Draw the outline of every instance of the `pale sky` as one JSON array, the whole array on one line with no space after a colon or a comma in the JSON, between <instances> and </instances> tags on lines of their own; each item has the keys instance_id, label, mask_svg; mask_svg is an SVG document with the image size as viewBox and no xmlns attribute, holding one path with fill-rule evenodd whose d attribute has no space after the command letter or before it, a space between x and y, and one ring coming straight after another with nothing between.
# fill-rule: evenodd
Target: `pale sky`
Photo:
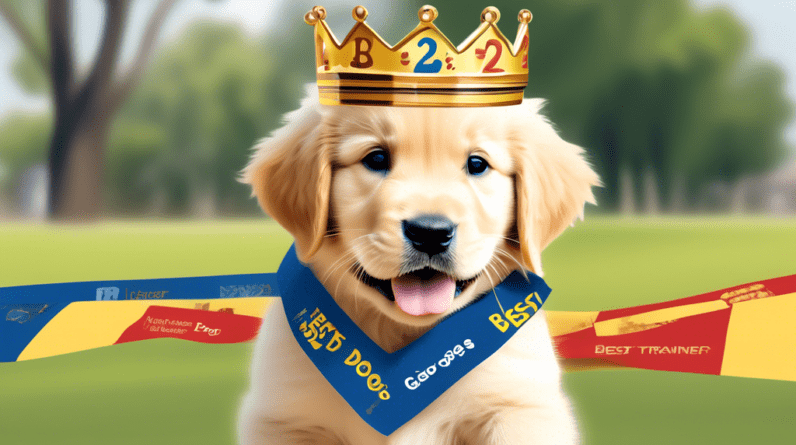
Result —
<instances>
[{"instance_id":1,"label":"pale sky","mask_svg":"<svg viewBox=\"0 0 796 445\"><path fill-rule=\"evenodd\" d=\"M744 21L752 31L752 51L755 57L772 60L782 67L788 78L786 88L791 100L796 104L796 0L691 0L702 8L717 7L728 8ZM223 1L189 0L178 3L165 25L160 43L176 38L188 23L203 17L240 23L252 35L261 34L272 24L282 0L261 1L247 0L227 0ZM10 74L10 68L20 48L16 38L4 20L0 18L0 80L0 119L10 111L41 110L46 108L49 99L45 97L33 97L25 94ZM102 28L102 6L100 0L75 0L74 29L78 60L85 64L92 58ZM156 2L152 1L134 1L131 20L125 38L123 60L129 60L136 46L128 43L138 41L145 22ZM788 130L788 139L796 148L796 119ZM338 0L326 3L346 3L345 9L353 1Z\"/></svg>"}]
</instances>

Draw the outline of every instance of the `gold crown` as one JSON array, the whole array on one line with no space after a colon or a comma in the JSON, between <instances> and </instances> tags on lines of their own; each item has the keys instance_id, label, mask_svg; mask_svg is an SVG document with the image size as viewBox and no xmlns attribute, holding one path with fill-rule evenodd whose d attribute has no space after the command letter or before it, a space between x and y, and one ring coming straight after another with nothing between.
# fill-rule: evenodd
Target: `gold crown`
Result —
<instances>
[{"instance_id":1,"label":"gold crown","mask_svg":"<svg viewBox=\"0 0 796 445\"><path fill-rule=\"evenodd\" d=\"M318 88L321 103L325 105L353 104L358 105L421 106L441 107L462 106L493 106L521 104L528 76L527 54L528 50L528 24L533 17L526 8L518 12L519 28L514 43L510 42L496 26L500 16L498 9L490 6L481 13L481 25L456 48L433 23L438 15L436 8L426 5L417 12L421 23L395 46L388 45L365 21L369 13L364 6L356 6L351 13L357 22L342 42L337 39L325 21L326 10L318 5L305 15L305 23L314 26Z\"/></svg>"}]
</instances>

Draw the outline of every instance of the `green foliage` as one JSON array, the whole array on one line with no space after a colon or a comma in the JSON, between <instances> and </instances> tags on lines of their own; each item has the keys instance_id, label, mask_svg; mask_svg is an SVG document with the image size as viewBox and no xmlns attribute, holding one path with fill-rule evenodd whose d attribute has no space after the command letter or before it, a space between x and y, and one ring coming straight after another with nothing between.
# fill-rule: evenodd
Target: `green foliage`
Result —
<instances>
[{"instance_id":1,"label":"green foliage","mask_svg":"<svg viewBox=\"0 0 796 445\"><path fill-rule=\"evenodd\" d=\"M50 134L52 123L50 116L45 114L37 115L13 114L0 123L0 165L8 171L0 179L4 183L2 188L9 192L19 174L36 164L45 164L47 160Z\"/></svg>"},{"instance_id":2,"label":"green foliage","mask_svg":"<svg viewBox=\"0 0 796 445\"><path fill-rule=\"evenodd\" d=\"M248 191L235 181L239 170L244 166L251 146L264 133L263 113L268 107L268 86L272 78L271 63L263 50L235 26L225 24L199 23L188 28L179 42L160 53L137 91L123 109L114 128L109 156L113 193L127 205L134 202L142 205L159 190L166 195L166 207L172 212L188 212L192 200L207 196L237 211L253 207L248 201ZM129 165L132 158L136 158L135 165Z\"/></svg>"},{"instance_id":3,"label":"green foliage","mask_svg":"<svg viewBox=\"0 0 796 445\"><path fill-rule=\"evenodd\" d=\"M11 70L15 79L25 92L32 94L42 94L49 93L50 86L50 80L47 75L46 70L30 51L19 51L17 58L12 64ZM30 31L31 37L37 46L41 48L45 57L49 57L49 48L47 44L47 36L45 24L45 4L41 1L18 1L0 0L4 4L16 14L23 23L24 27Z\"/></svg>"},{"instance_id":4,"label":"green foliage","mask_svg":"<svg viewBox=\"0 0 796 445\"><path fill-rule=\"evenodd\" d=\"M46 165L53 119L47 114L38 114L32 115L19 113L7 116L0 124L0 205L4 201L10 201L20 183L20 176L30 168L38 164Z\"/></svg>"},{"instance_id":5,"label":"green foliage","mask_svg":"<svg viewBox=\"0 0 796 445\"><path fill-rule=\"evenodd\" d=\"M501 29L512 39L518 9L529 7L535 16L530 25L529 84L525 95L550 99L546 111L565 138L586 147L606 186L597 197L602 208L611 209L617 201L619 170L629 169L640 185L642 175L648 170L655 172L665 197L673 181L683 177L692 191L714 180L732 181L746 174L761 172L781 161L787 149L782 132L792 116L792 106L784 95L784 75L775 65L750 61L747 31L737 18L725 10L696 11L687 0L601 2L586 0L528 3L512 1L493 2L502 12ZM435 24L455 42L460 42L476 25L483 3L474 0L460 1L444 0L434 3L440 14Z\"/></svg>"},{"instance_id":6,"label":"green foliage","mask_svg":"<svg viewBox=\"0 0 796 445\"><path fill-rule=\"evenodd\" d=\"M147 122L121 120L109 136L104 182L109 185L106 193L111 209L120 212L140 211L146 209L154 197L154 193L152 185L156 179L150 171L152 162L163 154L163 149L166 145L166 129L162 126Z\"/></svg>"},{"instance_id":7,"label":"green foliage","mask_svg":"<svg viewBox=\"0 0 796 445\"><path fill-rule=\"evenodd\" d=\"M46 75L38 60L28 51L22 51L12 65L12 73L15 79L25 92L32 94L41 94L48 93L50 88L50 80Z\"/></svg>"}]
</instances>

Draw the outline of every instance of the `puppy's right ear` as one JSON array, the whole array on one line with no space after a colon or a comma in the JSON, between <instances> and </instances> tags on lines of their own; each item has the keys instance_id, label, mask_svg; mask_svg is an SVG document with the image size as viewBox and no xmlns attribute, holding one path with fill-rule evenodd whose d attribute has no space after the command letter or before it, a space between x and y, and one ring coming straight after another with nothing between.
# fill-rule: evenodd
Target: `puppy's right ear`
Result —
<instances>
[{"instance_id":1,"label":"puppy's right ear","mask_svg":"<svg viewBox=\"0 0 796 445\"><path fill-rule=\"evenodd\" d=\"M545 101L538 99L527 99L516 109L520 114L516 121L521 124L515 152L516 156L515 190L516 196L516 222L522 256L525 267L542 277L541 252L574 221L577 216L582 214L586 203L596 204L591 188L602 184L584 156L584 149L563 140L544 116L539 113Z\"/></svg>"},{"instance_id":2,"label":"puppy's right ear","mask_svg":"<svg viewBox=\"0 0 796 445\"><path fill-rule=\"evenodd\" d=\"M316 94L312 94L302 102L301 108L286 115L284 126L258 143L248 166L242 171L241 182L251 185L253 193L263 210L294 236L299 258L307 262L321 246L327 227L330 187L332 170L329 149L320 136L322 119Z\"/></svg>"}]
</instances>

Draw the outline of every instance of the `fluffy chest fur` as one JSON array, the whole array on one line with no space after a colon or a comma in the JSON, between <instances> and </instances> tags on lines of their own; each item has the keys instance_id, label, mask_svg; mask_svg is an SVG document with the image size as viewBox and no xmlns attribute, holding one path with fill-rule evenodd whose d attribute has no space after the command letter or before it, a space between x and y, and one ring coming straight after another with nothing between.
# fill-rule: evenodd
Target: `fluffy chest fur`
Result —
<instances>
[{"instance_id":1,"label":"fluffy chest fur","mask_svg":"<svg viewBox=\"0 0 796 445\"><path fill-rule=\"evenodd\" d=\"M543 313L538 314L496 353L464 377L411 421L388 437L383 436L363 421L317 370L294 339L280 303L275 303L264 320L263 330L271 335L258 337L252 369L252 388L244 401L239 432L242 444L283 444L302 443L309 438L332 444L439 444L540 443L563 444L576 442L576 427L560 387L560 372L549 340ZM507 428L501 425L512 420L522 422L522 428Z\"/></svg>"}]
</instances>

